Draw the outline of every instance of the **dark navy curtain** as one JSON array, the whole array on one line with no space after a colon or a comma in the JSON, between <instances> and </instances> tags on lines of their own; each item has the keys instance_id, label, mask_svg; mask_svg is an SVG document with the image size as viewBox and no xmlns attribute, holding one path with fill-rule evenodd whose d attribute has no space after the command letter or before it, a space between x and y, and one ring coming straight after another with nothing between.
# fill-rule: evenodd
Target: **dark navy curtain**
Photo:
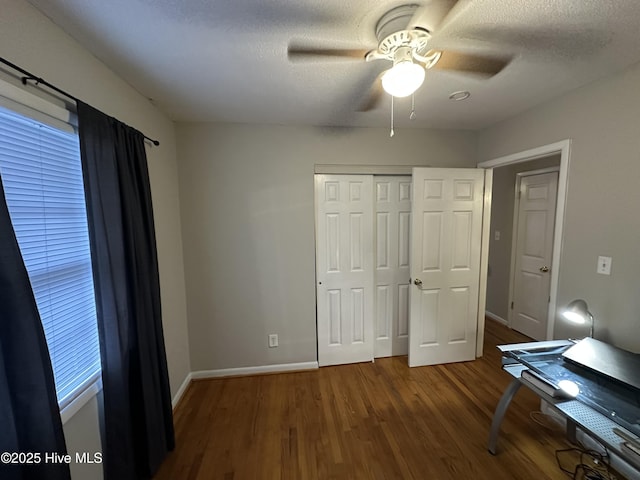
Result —
<instances>
[{"instance_id":1,"label":"dark navy curtain","mask_svg":"<svg viewBox=\"0 0 640 480\"><path fill-rule=\"evenodd\" d=\"M155 233L144 139L141 133L82 102L78 102L79 137L85 188L102 364L103 392L103 466L106 480L150 479L174 444L173 420L160 306L160 293Z\"/></svg>"},{"instance_id":2,"label":"dark navy curtain","mask_svg":"<svg viewBox=\"0 0 640 480\"><path fill-rule=\"evenodd\" d=\"M66 449L55 388L54 377L47 345L41 321L31 286L15 235L6 204L3 187L0 178L0 452L4 455L0 459L0 478L4 480L70 480L69 465L47 462L47 454L66 455Z\"/></svg>"}]
</instances>

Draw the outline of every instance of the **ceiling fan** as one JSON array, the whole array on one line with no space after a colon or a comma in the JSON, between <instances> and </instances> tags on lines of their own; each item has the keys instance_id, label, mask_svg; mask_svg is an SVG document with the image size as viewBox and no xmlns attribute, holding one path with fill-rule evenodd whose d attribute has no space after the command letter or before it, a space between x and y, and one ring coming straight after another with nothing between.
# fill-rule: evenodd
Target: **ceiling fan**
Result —
<instances>
[{"instance_id":1,"label":"ceiling fan","mask_svg":"<svg viewBox=\"0 0 640 480\"><path fill-rule=\"evenodd\" d=\"M288 50L289 59L308 59L318 57L363 59L368 62L382 60L391 61L393 65L380 74L375 81L368 98L360 107L358 111L367 111L376 107L385 91L393 97L404 97L413 94L423 83L426 70L432 69L443 70L451 70L488 76L495 75L505 68L511 59L505 56L469 54L447 50L432 49L430 45L433 35L456 4L458 0L434 0L425 6L410 4L396 7L384 14L376 24L375 33L379 43L374 50L354 49L336 49L290 44Z\"/></svg>"}]
</instances>

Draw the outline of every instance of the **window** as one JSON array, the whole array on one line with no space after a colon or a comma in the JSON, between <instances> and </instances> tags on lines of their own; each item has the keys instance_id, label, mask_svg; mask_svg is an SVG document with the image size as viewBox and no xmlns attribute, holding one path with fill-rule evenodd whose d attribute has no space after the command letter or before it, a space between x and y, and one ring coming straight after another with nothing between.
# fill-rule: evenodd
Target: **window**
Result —
<instances>
[{"instance_id":1,"label":"window","mask_svg":"<svg viewBox=\"0 0 640 480\"><path fill-rule=\"evenodd\" d=\"M61 410L98 379L100 372L100 357L84 192L78 138L75 133L57 129L0 107L0 171L10 215L35 296L47 340L54 372L58 400Z\"/></svg>"}]
</instances>

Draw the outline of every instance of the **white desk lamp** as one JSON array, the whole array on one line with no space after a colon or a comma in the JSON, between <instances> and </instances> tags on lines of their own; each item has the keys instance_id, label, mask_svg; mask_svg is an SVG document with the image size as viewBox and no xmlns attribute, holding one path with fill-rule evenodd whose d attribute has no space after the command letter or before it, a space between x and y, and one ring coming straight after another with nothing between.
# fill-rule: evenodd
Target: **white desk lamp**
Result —
<instances>
[{"instance_id":1,"label":"white desk lamp","mask_svg":"<svg viewBox=\"0 0 640 480\"><path fill-rule=\"evenodd\" d=\"M593 338L594 332L594 317L588 309L587 303L581 299L576 299L569 303L566 308L562 311L562 315L568 320L574 323L581 324L590 324L590 337Z\"/></svg>"}]
</instances>

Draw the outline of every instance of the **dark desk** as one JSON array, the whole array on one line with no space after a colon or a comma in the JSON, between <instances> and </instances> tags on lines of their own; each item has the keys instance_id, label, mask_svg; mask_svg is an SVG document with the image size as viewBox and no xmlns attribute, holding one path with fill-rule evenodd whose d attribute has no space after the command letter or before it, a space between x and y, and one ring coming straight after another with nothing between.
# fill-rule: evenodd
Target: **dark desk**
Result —
<instances>
[{"instance_id":1,"label":"dark desk","mask_svg":"<svg viewBox=\"0 0 640 480\"><path fill-rule=\"evenodd\" d=\"M503 369L515 378L503 393L495 411L490 431L488 449L495 456L499 429L504 416L512 399L523 384L552 406L567 422L567 435L570 440L575 441L578 428L601 444L627 464L640 479L640 456L630 452L621 445L627 440L640 443L640 391L632 387L565 360L562 354L576 343L568 340L537 342L498 346L503 354ZM572 391L572 396L560 388L559 384Z\"/></svg>"}]
</instances>

